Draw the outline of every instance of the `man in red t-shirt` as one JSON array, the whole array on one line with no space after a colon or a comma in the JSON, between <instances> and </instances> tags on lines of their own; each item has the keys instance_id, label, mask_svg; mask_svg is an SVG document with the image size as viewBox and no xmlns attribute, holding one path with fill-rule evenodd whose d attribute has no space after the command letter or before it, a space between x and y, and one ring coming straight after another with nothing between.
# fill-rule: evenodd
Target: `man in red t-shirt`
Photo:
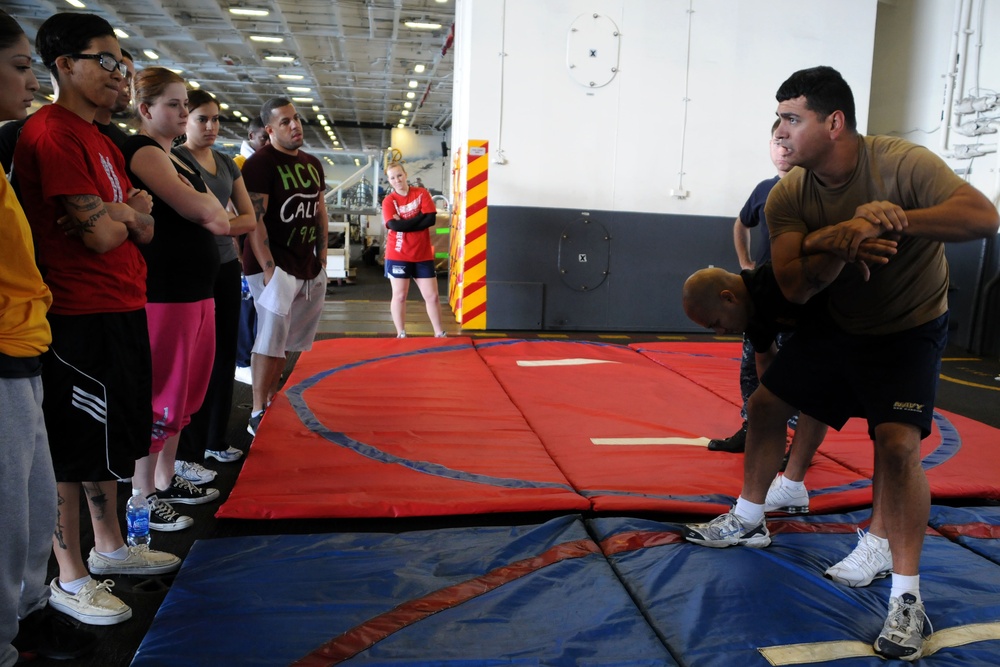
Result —
<instances>
[{"instance_id":1,"label":"man in red t-shirt","mask_svg":"<svg viewBox=\"0 0 1000 667\"><path fill-rule=\"evenodd\" d=\"M126 70L113 28L102 18L89 14L68 13L51 16L39 29L36 40L42 61L59 84L56 102L36 112L23 127L14 155L24 208L37 248L37 262L54 298L49 314L53 342L43 359L44 413L59 495L59 513L53 543L60 575L51 582L50 606L86 623L106 625L127 621L132 610L87 573L152 575L175 571L181 563L177 556L125 544L116 511L117 479L133 476L135 461L149 453L151 427L151 365L144 307L146 266L136 244L148 243L153 236L152 199L129 184L121 152L93 123L97 109L114 105ZM87 494L95 540L86 565L82 562L79 525L81 488Z\"/></svg>"},{"instance_id":2,"label":"man in red t-shirt","mask_svg":"<svg viewBox=\"0 0 1000 667\"><path fill-rule=\"evenodd\" d=\"M427 313L437 338L446 336L442 327L433 249L430 238L430 229L435 223L437 210L428 191L422 187L410 186L407 180L407 173L401 164L393 162L386 168L386 175L392 188L382 201L383 223L387 230L385 249L385 272L392 286L391 315L399 338L405 338L405 305L411 277L416 282L424 300Z\"/></svg>"}]
</instances>

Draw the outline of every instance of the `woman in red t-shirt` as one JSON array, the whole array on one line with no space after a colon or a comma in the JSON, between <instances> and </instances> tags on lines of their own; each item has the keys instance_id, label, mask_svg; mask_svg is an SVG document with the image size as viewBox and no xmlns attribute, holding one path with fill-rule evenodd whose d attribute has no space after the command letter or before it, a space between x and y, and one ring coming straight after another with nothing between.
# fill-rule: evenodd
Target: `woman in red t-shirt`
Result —
<instances>
[{"instance_id":1,"label":"woman in red t-shirt","mask_svg":"<svg viewBox=\"0 0 1000 667\"><path fill-rule=\"evenodd\" d=\"M436 274L434 266L434 253L431 243L429 230L435 223L437 210L428 191L424 188L408 186L406 171L400 163L393 162L386 168L386 175L392 188L382 202L383 223L387 230L385 257L385 272L392 286L391 315L399 338L405 338L405 305L410 282L413 277L421 293L436 337L446 337L442 327Z\"/></svg>"}]
</instances>

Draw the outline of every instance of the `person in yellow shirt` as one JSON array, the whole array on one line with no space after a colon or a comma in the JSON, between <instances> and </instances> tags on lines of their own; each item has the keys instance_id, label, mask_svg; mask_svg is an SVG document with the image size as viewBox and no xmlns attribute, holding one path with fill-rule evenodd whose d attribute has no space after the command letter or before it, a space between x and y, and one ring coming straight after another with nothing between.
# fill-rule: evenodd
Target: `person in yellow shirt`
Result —
<instances>
[{"instance_id":1,"label":"person in yellow shirt","mask_svg":"<svg viewBox=\"0 0 1000 667\"><path fill-rule=\"evenodd\" d=\"M0 486L4 491L4 505L0 520L0 624L0 666L14 665L22 654L59 658L76 658L88 652L97 643L94 635L76 629L48 607L47 565L51 551L51 536L56 523L56 485L42 409L41 357L51 342L51 332L46 315L53 298L35 263L32 237L27 219L8 181L0 176L0 245L4 250L4 259L0 266L0 406ZM17 22L0 9L0 120L24 119L39 86L32 71L30 43Z\"/></svg>"}]
</instances>

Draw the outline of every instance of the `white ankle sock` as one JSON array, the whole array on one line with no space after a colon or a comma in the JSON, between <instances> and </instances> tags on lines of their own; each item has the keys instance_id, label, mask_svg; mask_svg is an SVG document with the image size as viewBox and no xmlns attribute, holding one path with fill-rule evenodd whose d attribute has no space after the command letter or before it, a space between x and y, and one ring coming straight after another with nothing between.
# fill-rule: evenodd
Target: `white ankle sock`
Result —
<instances>
[{"instance_id":1,"label":"white ankle sock","mask_svg":"<svg viewBox=\"0 0 1000 667\"><path fill-rule=\"evenodd\" d=\"M750 502L740 496L737 500L735 508L735 514L745 525L754 526L763 522L764 518L764 505Z\"/></svg>"},{"instance_id":2,"label":"white ankle sock","mask_svg":"<svg viewBox=\"0 0 1000 667\"><path fill-rule=\"evenodd\" d=\"M919 589L919 575L903 575L892 573L891 578L891 587L890 598L895 597L899 597L905 593L911 593L916 597L917 601L921 600Z\"/></svg>"},{"instance_id":3,"label":"white ankle sock","mask_svg":"<svg viewBox=\"0 0 1000 667\"><path fill-rule=\"evenodd\" d=\"M64 591L72 595L76 595L91 579L90 575L87 575L71 582L66 582L58 581L58 586Z\"/></svg>"},{"instance_id":4,"label":"white ankle sock","mask_svg":"<svg viewBox=\"0 0 1000 667\"><path fill-rule=\"evenodd\" d=\"M259 416L263 414L264 410L263 409L258 411L251 413L251 417L254 418Z\"/></svg>"},{"instance_id":5,"label":"white ankle sock","mask_svg":"<svg viewBox=\"0 0 1000 667\"><path fill-rule=\"evenodd\" d=\"M109 558L117 560L123 560L127 558L129 554L128 546L123 544L123 546L113 552L108 553L102 552L97 552L102 555Z\"/></svg>"}]
</instances>

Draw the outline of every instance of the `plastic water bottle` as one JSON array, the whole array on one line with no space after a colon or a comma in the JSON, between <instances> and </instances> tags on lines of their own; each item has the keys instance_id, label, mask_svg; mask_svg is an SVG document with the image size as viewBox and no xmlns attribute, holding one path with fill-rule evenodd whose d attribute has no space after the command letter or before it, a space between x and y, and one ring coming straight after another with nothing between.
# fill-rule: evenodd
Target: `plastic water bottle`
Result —
<instances>
[{"instance_id":1,"label":"plastic water bottle","mask_svg":"<svg viewBox=\"0 0 1000 667\"><path fill-rule=\"evenodd\" d=\"M130 546L143 545L149 545L151 540L150 535L149 522L150 512L149 503L141 489L134 488L132 494L126 505L127 537L127 541Z\"/></svg>"}]
</instances>

